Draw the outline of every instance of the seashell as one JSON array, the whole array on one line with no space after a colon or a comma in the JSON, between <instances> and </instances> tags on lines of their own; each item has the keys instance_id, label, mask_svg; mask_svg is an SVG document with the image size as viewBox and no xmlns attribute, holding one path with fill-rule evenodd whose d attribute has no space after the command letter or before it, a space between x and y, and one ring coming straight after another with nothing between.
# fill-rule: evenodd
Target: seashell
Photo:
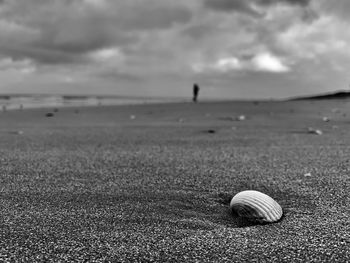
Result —
<instances>
[{"instance_id":1,"label":"seashell","mask_svg":"<svg viewBox=\"0 0 350 263\"><path fill-rule=\"evenodd\" d=\"M258 191L251 190L247 190L239 193L235 195L232 199L230 203L230 208L234 211L240 216L246 218L251 221L262 223L269 223L278 221L282 217L283 211L281 207L274 199L267 195Z\"/></svg>"}]
</instances>

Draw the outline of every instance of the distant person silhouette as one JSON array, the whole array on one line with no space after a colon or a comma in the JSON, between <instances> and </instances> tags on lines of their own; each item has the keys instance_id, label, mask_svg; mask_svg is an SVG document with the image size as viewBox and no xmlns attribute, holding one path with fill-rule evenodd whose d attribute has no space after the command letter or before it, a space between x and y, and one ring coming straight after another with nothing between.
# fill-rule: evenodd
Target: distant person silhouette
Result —
<instances>
[{"instance_id":1,"label":"distant person silhouette","mask_svg":"<svg viewBox=\"0 0 350 263\"><path fill-rule=\"evenodd\" d=\"M198 84L195 83L193 86L193 102L197 102L198 98L199 91L200 89L198 85Z\"/></svg>"}]
</instances>

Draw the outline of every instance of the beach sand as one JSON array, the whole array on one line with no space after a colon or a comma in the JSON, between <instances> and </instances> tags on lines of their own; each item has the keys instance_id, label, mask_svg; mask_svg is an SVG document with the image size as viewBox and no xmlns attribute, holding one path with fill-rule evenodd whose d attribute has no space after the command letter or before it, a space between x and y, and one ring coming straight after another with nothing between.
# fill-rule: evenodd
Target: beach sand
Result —
<instances>
[{"instance_id":1,"label":"beach sand","mask_svg":"<svg viewBox=\"0 0 350 263\"><path fill-rule=\"evenodd\" d=\"M47 109L0 112L0 186L1 190L0 261L45 262L83 262L331 262L350 262L350 208L349 204L350 172L350 101L300 101L278 102L269 101L256 103L251 102L191 103L75 108L60 109L51 117L46 117ZM249 189L258 190L271 196L282 206L284 213L282 220L274 224L260 225L249 224L229 212L229 201L236 193ZM322 135L308 133L308 127L323 130ZM247 117L242 121L235 120L240 115ZM329 117L329 122L323 121L322 117Z\"/></svg>"}]
</instances>

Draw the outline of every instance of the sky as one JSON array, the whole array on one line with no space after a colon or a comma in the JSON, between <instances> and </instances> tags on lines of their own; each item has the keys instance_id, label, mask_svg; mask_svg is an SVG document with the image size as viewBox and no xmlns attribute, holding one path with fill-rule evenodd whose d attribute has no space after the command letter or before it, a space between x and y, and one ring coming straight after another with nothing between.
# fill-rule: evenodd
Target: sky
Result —
<instances>
[{"instance_id":1,"label":"sky","mask_svg":"<svg viewBox=\"0 0 350 263\"><path fill-rule=\"evenodd\" d=\"M350 80L350 15L350 0L143 0L0 0L0 93L94 94L105 95L122 95L160 97L168 96L183 97L191 96L193 82L200 85L200 96L208 98L284 98L309 94L314 94L349 88Z\"/></svg>"}]
</instances>

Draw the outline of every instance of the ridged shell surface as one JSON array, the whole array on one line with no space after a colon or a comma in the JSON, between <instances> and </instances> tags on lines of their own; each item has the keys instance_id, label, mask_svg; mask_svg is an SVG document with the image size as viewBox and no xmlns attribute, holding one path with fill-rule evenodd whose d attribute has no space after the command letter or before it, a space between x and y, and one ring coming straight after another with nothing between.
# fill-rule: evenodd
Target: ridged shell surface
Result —
<instances>
[{"instance_id":1,"label":"ridged shell surface","mask_svg":"<svg viewBox=\"0 0 350 263\"><path fill-rule=\"evenodd\" d=\"M262 223L269 223L278 221L282 217L283 211L281 207L274 199L267 195L258 191L252 190L247 190L239 193L235 195L232 199L230 203L230 208L234 211L240 216L249 219L250 221L254 221Z\"/></svg>"}]
</instances>

